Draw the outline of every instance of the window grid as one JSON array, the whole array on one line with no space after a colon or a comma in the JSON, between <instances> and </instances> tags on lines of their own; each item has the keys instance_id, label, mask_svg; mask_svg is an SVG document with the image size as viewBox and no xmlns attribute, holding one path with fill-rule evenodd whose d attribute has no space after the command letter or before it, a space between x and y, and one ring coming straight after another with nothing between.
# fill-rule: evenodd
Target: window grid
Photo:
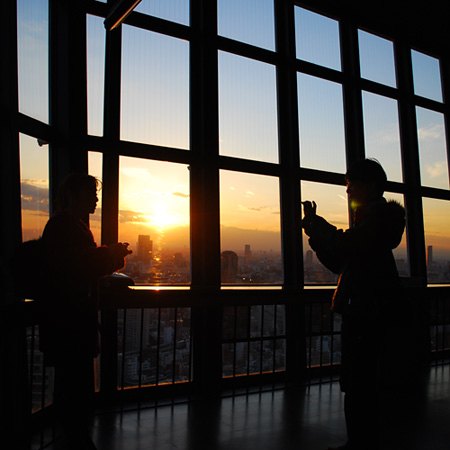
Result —
<instances>
[{"instance_id":1,"label":"window grid","mask_svg":"<svg viewBox=\"0 0 450 450\"><path fill-rule=\"evenodd\" d=\"M280 153L280 165L255 161L245 162L233 157L218 157L218 129L205 127L209 120L213 123L217 118L217 76L214 57L210 62L190 67L194 74L203 76L201 83L191 80L191 90L201 93L201 117L191 124L192 153L188 155L182 154L175 149L121 142L118 133L120 121L120 55L121 41L120 30L108 35L106 44L104 126L103 138L86 137L82 127L75 126L71 137L77 145L82 141L90 150L103 152L104 196L108 199L104 205L102 237L104 243L114 242L117 238L119 155L124 155L192 164L191 182L196 184L195 175L205 176L193 193L197 202L206 210L208 195L204 194L208 188L214 191L218 185L209 186L207 180L215 180L214 175L221 169L245 171L249 173L274 175L280 177L281 193L281 213L284 220L283 241L285 253L290 254L288 246L297 239L294 249L298 250L298 234L285 228L295 223L288 210L298 205L299 190L288 192L287 184L299 185L301 180L344 185L342 174L300 169L298 164L290 164L297 158L291 148L298 150L298 139L293 139L298 133L297 106L288 99L297 97L295 84L282 84L298 72L343 84L345 120L348 162L363 154L361 90L394 99L398 102L400 111L400 127L404 183L389 183L389 191L404 194L408 217L408 239L412 277L426 276L422 200L423 196L450 201L450 190L419 186L419 167L415 106L445 114L445 134L449 136L449 107L446 102L439 102L415 95L412 82L411 48L394 39L394 51L399 88L386 87L355 75L358 64L356 52L352 46L356 41L357 29L344 18L339 22L342 39L342 73L296 59L293 49L280 38L283 21L280 9L287 8L289 21L293 22L294 2L286 2L285 6L276 5L276 51L265 50L217 36L215 30L217 12L212 2L204 2L203 6L197 0L191 0L191 11L198 13L203 7L208 24L206 33L198 22L197 14L191 14L191 26L167 23L163 20L136 13L130 15L127 24L189 41L192 47L192 61L200 61L202 56L224 51L274 65L277 71L278 112L281 123L282 106L289 105L290 123L279 129ZM67 126L71 103L61 112L67 123L56 121L55 106L58 90L53 88L50 93L51 105L50 126L20 114L14 131L47 138ZM209 234L205 234L204 240L193 246L192 253L198 258L192 271L197 272L195 284L203 288L218 287L220 277L216 276L210 285L208 280L211 273L220 273L220 253L211 256L219 245L210 246L209 256L196 256L207 248ZM68 169L85 169L82 163L73 164L72 156L81 151L65 144L64 139L55 143L51 153L62 157L51 161L50 190L54 188ZM90 2L83 14L106 16L106 5ZM300 251L296 257L285 258L284 263L289 262L291 273L303 273ZM303 285L302 275L296 281L292 275L284 281L290 287L299 288ZM444 100L449 98L448 76L442 76ZM209 228L218 227L219 221L217 213L208 219ZM441 71L448 75L448 60L441 59ZM9 205L19 226L20 215L15 209L19 206ZM212 192L213 208L218 210L218 196ZM50 58L51 76L56 77L55 63ZM210 118L204 115L209 111L216 111ZM281 136L285 130L289 130L289 137ZM79 45L84 53L83 41L79 40ZM208 266L203 275L200 266ZM199 157L206 156L203 163L199 163ZM207 82L207 77L211 72L214 76ZM73 72L83 78L78 69ZM447 139L447 159L449 154L449 144ZM62 45L70 46L67 41L62 41ZM79 116L82 123L85 112ZM81 154L88 151L82 146ZM292 31L292 23L286 28ZM206 263L215 261L211 267ZM210 37L210 46L205 43ZM56 53L53 47L50 54ZM292 183L293 176L297 183Z\"/></svg>"}]
</instances>

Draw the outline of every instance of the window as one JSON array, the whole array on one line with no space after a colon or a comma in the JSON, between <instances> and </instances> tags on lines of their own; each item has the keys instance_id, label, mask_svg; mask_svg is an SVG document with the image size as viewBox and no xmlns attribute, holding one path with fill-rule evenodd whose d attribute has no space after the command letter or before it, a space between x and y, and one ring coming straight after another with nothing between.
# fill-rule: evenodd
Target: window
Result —
<instances>
[{"instance_id":1,"label":"window","mask_svg":"<svg viewBox=\"0 0 450 450\"><path fill-rule=\"evenodd\" d=\"M348 229L349 225L348 201L345 187L325 184L301 181L301 189L302 201L315 201L317 205L317 213L339 229ZM338 275L331 272L318 260L314 252L310 247L308 243L308 237L303 232L304 270L304 279L305 285L332 285L336 284Z\"/></svg>"},{"instance_id":2,"label":"window","mask_svg":"<svg viewBox=\"0 0 450 450\"><path fill-rule=\"evenodd\" d=\"M120 157L119 197L119 241L129 243L134 254L128 256L126 266L122 271L133 278L136 284L171 285L190 284L189 207L189 171L186 165L124 157Z\"/></svg>"},{"instance_id":3,"label":"window","mask_svg":"<svg viewBox=\"0 0 450 450\"><path fill-rule=\"evenodd\" d=\"M189 149L189 42L156 33L127 26L123 26L122 73L122 87L121 138L125 140L161 146Z\"/></svg>"},{"instance_id":4,"label":"window","mask_svg":"<svg viewBox=\"0 0 450 450\"><path fill-rule=\"evenodd\" d=\"M88 15L87 18L87 88L88 110L88 133L92 135L103 136L103 107L104 101L105 41L105 29L103 23L103 19L99 17Z\"/></svg>"},{"instance_id":5,"label":"window","mask_svg":"<svg viewBox=\"0 0 450 450\"><path fill-rule=\"evenodd\" d=\"M21 192L22 226L22 240L25 241L38 238L40 237L49 218L49 197L48 146L44 145L40 146L38 140L24 134L20 134L20 150Z\"/></svg>"},{"instance_id":6,"label":"window","mask_svg":"<svg viewBox=\"0 0 450 450\"><path fill-rule=\"evenodd\" d=\"M278 179L266 176L234 172L222 170L220 174L220 197L222 284L243 284L247 285L270 284L280 284L282 280L279 190Z\"/></svg>"},{"instance_id":7,"label":"window","mask_svg":"<svg viewBox=\"0 0 450 450\"><path fill-rule=\"evenodd\" d=\"M219 52L219 134L220 154L222 155L278 163L278 156L277 111L275 76L275 67L253 60L223 52Z\"/></svg>"},{"instance_id":8,"label":"window","mask_svg":"<svg viewBox=\"0 0 450 450\"><path fill-rule=\"evenodd\" d=\"M415 94L439 102L443 102L442 94L442 90L439 60L414 50L411 53L412 57L414 88Z\"/></svg>"},{"instance_id":9,"label":"window","mask_svg":"<svg viewBox=\"0 0 450 450\"><path fill-rule=\"evenodd\" d=\"M344 173L346 169L344 120L343 109L342 85L322 79L299 73L297 73L299 117L300 149L300 165L303 167Z\"/></svg>"},{"instance_id":10,"label":"window","mask_svg":"<svg viewBox=\"0 0 450 450\"><path fill-rule=\"evenodd\" d=\"M95 242L100 246L102 242L101 237L101 222L102 200L102 191L101 187L97 190L97 194L98 200L97 207L94 214L90 214L90 228L94 236ZM88 152L88 167L89 175L93 176L102 182L102 162L103 158L101 153L95 152Z\"/></svg>"},{"instance_id":11,"label":"window","mask_svg":"<svg viewBox=\"0 0 450 450\"><path fill-rule=\"evenodd\" d=\"M274 25L274 9L273 0L259 0L256 2L252 0L218 0L218 31L219 35L249 44L265 48L271 50L275 50Z\"/></svg>"},{"instance_id":12,"label":"window","mask_svg":"<svg viewBox=\"0 0 450 450\"><path fill-rule=\"evenodd\" d=\"M295 9L296 58L322 66L337 70L341 70L340 44L339 31L339 24L337 21L296 6Z\"/></svg>"},{"instance_id":13,"label":"window","mask_svg":"<svg viewBox=\"0 0 450 450\"><path fill-rule=\"evenodd\" d=\"M285 305L255 305L249 307L245 306L239 307L225 307L223 317L223 336L224 342L222 346L223 370L223 377L233 377L241 375L252 375L285 370L286 361L285 316Z\"/></svg>"},{"instance_id":14,"label":"window","mask_svg":"<svg viewBox=\"0 0 450 450\"><path fill-rule=\"evenodd\" d=\"M419 147L421 173L421 185L444 189L449 189L448 161L447 156L447 146L445 132L444 115L424 108L416 107Z\"/></svg>"},{"instance_id":15,"label":"window","mask_svg":"<svg viewBox=\"0 0 450 450\"><path fill-rule=\"evenodd\" d=\"M407 234L405 228L402 238L401 242L397 248L393 249L393 253L395 260L398 272L401 277L407 277L410 275L409 266L408 252L407 243ZM385 192L384 196L387 201L393 200L399 203L404 207L405 207L403 194L389 192Z\"/></svg>"},{"instance_id":16,"label":"window","mask_svg":"<svg viewBox=\"0 0 450 450\"><path fill-rule=\"evenodd\" d=\"M423 198L424 223L425 231L425 239L427 259L427 269L428 283L450 283L450 238L448 230L448 225L450 222L450 210L448 201L427 198Z\"/></svg>"},{"instance_id":17,"label":"window","mask_svg":"<svg viewBox=\"0 0 450 450\"><path fill-rule=\"evenodd\" d=\"M396 77L394 59L393 43L390 41L358 29L361 77L379 83L396 88Z\"/></svg>"},{"instance_id":18,"label":"window","mask_svg":"<svg viewBox=\"0 0 450 450\"><path fill-rule=\"evenodd\" d=\"M48 69L49 55L48 4L48 0L17 0L17 26L18 74L19 98L19 111L40 121L48 123L49 119L49 73Z\"/></svg>"},{"instance_id":19,"label":"window","mask_svg":"<svg viewBox=\"0 0 450 450\"><path fill-rule=\"evenodd\" d=\"M189 25L189 0L142 0L135 9L135 11L182 24Z\"/></svg>"},{"instance_id":20,"label":"window","mask_svg":"<svg viewBox=\"0 0 450 450\"><path fill-rule=\"evenodd\" d=\"M363 108L364 126L365 146L366 156L377 159L381 164L385 170L389 180L394 181L402 182L401 152L400 145L400 137L398 111L397 101L392 99L367 92L363 92Z\"/></svg>"}]
</instances>

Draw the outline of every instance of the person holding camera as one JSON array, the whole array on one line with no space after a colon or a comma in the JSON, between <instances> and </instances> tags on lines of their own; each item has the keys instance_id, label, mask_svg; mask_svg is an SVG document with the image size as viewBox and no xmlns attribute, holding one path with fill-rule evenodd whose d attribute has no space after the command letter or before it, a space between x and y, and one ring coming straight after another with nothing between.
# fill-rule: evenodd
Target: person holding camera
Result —
<instances>
[{"instance_id":1,"label":"person holding camera","mask_svg":"<svg viewBox=\"0 0 450 450\"><path fill-rule=\"evenodd\" d=\"M401 317L406 315L400 281L392 250L400 244L405 226L405 212L403 207L395 201L387 201L383 196L387 180L386 173L376 160L366 159L354 163L346 173L347 189L351 207L352 226L345 231L338 229L316 214L317 205L310 201L303 202L304 214L302 226L309 239L310 246L315 251L318 258L328 269L339 275L339 282L332 299L332 311L342 315L340 387L345 394L344 406L348 441L341 449L350 450L357 449L374 450L380 447L380 393L386 380L382 376L383 362L388 346L386 337L392 328L398 326Z\"/></svg>"},{"instance_id":2,"label":"person holding camera","mask_svg":"<svg viewBox=\"0 0 450 450\"><path fill-rule=\"evenodd\" d=\"M41 305L40 336L40 348L44 356L44 364L55 368L54 404L65 435L67 448L88 449L95 448L88 432L87 424L94 391L94 359L100 352L98 315L99 307L98 282L100 278L111 274L125 266L124 257L131 253L127 244L117 243L107 246L97 246L92 234L86 222L90 214L94 213L98 201L97 192L99 181L94 177L84 174L74 173L65 178L57 190L57 210L45 226L42 238L47 270L46 292L39 301Z\"/></svg>"}]
</instances>

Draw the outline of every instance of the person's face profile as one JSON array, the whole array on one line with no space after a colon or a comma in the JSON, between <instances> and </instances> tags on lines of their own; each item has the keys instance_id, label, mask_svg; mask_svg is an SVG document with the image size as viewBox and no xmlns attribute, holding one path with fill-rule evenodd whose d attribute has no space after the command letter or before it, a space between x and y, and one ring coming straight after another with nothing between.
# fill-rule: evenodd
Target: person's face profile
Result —
<instances>
[{"instance_id":1,"label":"person's face profile","mask_svg":"<svg viewBox=\"0 0 450 450\"><path fill-rule=\"evenodd\" d=\"M367 204L371 200L374 195L374 186L371 184L367 184L360 181L347 181L347 189L346 191L349 197L351 204L355 206L359 206Z\"/></svg>"},{"instance_id":2,"label":"person's face profile","mask_svg":"<svg viewBox=\"0 0 450 450\"><path fill-rule=\"evenodd\" d=\"M85 213L92 214L94 213L98 202L97 189L95 184L90 184L83 187L80 191L78 201L78 205L81 210Z\"/></svg>"}]
</instances>

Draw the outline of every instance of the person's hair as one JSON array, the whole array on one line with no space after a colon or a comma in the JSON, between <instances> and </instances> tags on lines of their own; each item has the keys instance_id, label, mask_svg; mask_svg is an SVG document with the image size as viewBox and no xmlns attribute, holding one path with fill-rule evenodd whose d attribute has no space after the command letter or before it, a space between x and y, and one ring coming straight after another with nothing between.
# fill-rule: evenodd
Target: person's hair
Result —
<instances>
[{"instance_id":1,"label":"person's hair","mask_svg":"<svg viewBox=\"0 0 450 450\"><path fill-rule=\"evenodd\" d=\"M373 184L375 187L377 195L382 196L385 190L387 181L387 176L381 164L376 159L365 159L354 162L349 168L345 176L347 182L358 182L367 185Z\"/></svg>"},{"instance_id":2,"label":"person's hair","mask_svg":"<svg viewBox=\"0 0 450 450\"><path fill-rule=\"evenodd\" d=\"M93 186L97 189L101 189L101 181L93 176L81 173L71 173L62 181L58 188L56 199L56 206L58 210L62 210L66 209L69 205L70 198L79 194L83 188Z\"/></svg>"}]
</instances>

